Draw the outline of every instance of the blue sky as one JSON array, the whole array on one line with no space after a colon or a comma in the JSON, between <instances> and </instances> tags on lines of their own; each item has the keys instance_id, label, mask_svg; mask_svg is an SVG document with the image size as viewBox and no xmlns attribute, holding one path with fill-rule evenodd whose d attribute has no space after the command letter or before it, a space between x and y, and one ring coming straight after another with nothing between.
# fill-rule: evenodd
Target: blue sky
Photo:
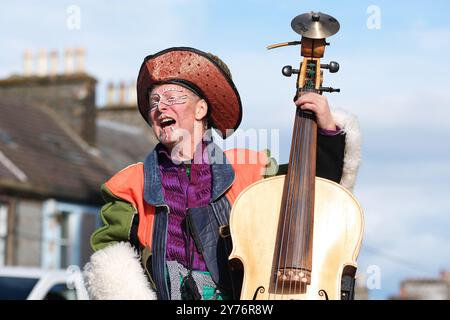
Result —
<instances>
[{"instance_id":1,"label":"blue sky","mask_svg":"<svg viewBox=\"0 0 450 320\"><path fill-rule=\"evenodd\" d=\"M341 65L341 72L331 75L325 72L325 84L342 88L342 93L328 96L331 106L344 109L358 116L363 133L363 161L355 192L365 211L366 225L364 244L359 261L363 276L372 265L379 266L381 273L381 288L369 292L372 298L381 299L397 292L402 278L436 277L441 269L450 268L450 172L448 140L450 136L450 101L449 78L450 24L445 16L450 10L449 1L368 1L258 0L224 1L213 0L82 1L3 1L0 16L0 77L22 72L22 54L26 48L36 52L41 49L62 51L67 47L85 46L87 50L87 71L99 79L97 104L104 104L107 81L131 81L136 78L138 69L145 56L171 46L191 46L218 54L230 67L244 105L243 129L254 128L280 129L280 162L287 162L293 115L292 98L296 81L281 76L280 70L286 64L299 64L298 48L290 47L267 52L265 45L298 39L290 27L290 21L298 14L313 10L326 12L338 18L341 24L341 31L331 39L324 60L337 60ZM67 28L67 7L77 5L81 11L81 28L73 31ZM377 5L381 11L381 30L367 29L367 7Z\"/></svg>"}]
</instances>

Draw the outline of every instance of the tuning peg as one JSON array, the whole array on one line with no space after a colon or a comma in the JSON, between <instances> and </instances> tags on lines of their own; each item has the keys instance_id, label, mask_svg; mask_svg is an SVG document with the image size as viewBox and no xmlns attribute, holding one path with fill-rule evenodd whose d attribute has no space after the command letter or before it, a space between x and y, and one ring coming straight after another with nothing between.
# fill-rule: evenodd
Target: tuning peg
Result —
<instances>
[{"instance_id":1,"label":"tuning peg","mask_svg":"<svg viewBox=\"0 0 450 320\"><path fill-rule=\"evenodd\" d=\"M335 62L336 61L331 61L330 64L321 64L321 68L325 69L329 69L330 73L337 73L339 71L340 67L339 63Z\"/></svg>"},{"instance_id":2,"label":"tuning peg","mask_svg":"<svg viewBox=\"0 0 450 320\"><path fill-rule=\"evenodd\" d=\"M266 48L269 50L286 46L300 45L301 43L301 41L289 41L291 42L287 42L271 45L267 46Z\"/></svg>"},{"instance_id":3,"label":"tuning peg","mask_svg":"<svg viewBox=\"0 0 450 320\"><path fill-rule=\"evenodd\" d=\"M287 77L291 77L293 73L294 74L298 74L301 72L297 69L293 69L292 66L284 66L282 70L282 74Z\"/></svg>"},{"instance_id":4,"label":"tuning peg","mask_svg":"<svg viewBox=\"0 0 450 320\"><path fill-rule=\"evenodd\" d=\"M330 92L328 93L338 92L338 93L342 90L338 89L337 89L329 87L322 87L318 90L321 92Z\"/></svg>"}]
</instances>

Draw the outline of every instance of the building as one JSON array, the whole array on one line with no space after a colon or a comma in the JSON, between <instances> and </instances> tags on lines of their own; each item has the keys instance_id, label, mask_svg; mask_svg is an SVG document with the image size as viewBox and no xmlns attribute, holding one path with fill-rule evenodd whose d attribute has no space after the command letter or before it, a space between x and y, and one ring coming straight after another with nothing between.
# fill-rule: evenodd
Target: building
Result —
<instances>
[{"instance_id":1,"label":"building","mask_svg":"<svg viewBox=\"0 0 450 320\"><path fill-rule=\"evenodd\" d=\"M107 98L108 96L107 104L101 108L97 108L96 120L97 146L103 156L111 169L115 172L123 169L126 164L134 163L138 161L142 161L145 157L158 142L153 133L153 132L137 111L136 90L136 83L132 82L127 87L122 81L117 89L111 82L108 86Z\"/></svg>"},{"instance_id":2,"label":"building","mask_svg":"<svg viewBox=\"0 0 450 320\"><path fill-rule=\"evenodd\" d=\"M396 296L391 297L391 299L402 300L450 300L450 271L442 271L438 278L418 279L406 279L401 282L400 293Z\"/></svg>"},{"instance_id":3,"label":"building","mask_svg":"<svg viewBox=\"0 0 450 320\"><path fill-rule=\"evenodd\" d=\"M91 254L89 238L94 229L100 225L98 213L103 202L100 193L100 186L115 172L132 163L142 161L155 144L150 130L137 112L135 103L110 103L104 108L98 108L95 103L96 93L96 79L84 71L84 49L66 51L64 72L58 73L57 53L52 52L48 55L39 52L34 63L32 54L27 52L24 57L24 73L0 80L0 265L39 266L45 268L64 268L70 265L83 266ZM38 64L37 70L32 69L33 64Z\"/></svg>"}]
</instances>

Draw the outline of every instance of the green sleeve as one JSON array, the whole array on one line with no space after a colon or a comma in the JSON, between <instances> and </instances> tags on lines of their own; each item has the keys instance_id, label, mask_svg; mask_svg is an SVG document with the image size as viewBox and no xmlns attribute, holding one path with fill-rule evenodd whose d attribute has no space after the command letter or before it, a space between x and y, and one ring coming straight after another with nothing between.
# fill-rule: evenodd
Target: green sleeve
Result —
<instances>
[{"instance_id":1,"label":"green sleeve","mask_svg":"<svg viewBox=\"0 0 450 320\"><path fill-rule=\"evenodd\" d=\"M113 195L103 183L101 189L102 195L106 203L102 208L100 214L103 224L103 226L96 230L91 237L91 246L94 251L99 250L122 241L130 241L130 234L136 209L128 202Z\"/></svg>"},{"instance_id":2,"label":"green sleeve","mask_svg":"<svg viewBox=\"0 0 450 320\"><path fill-rule=\"evenodd\" d=\"M265 151L267 156L269 160L265 168L263 176L264 178L268 178L273 177L280 174L279 172L280 168L275 158L271 157L271 153L269 149L266 149Z\"/></svg>"}]
</instances>

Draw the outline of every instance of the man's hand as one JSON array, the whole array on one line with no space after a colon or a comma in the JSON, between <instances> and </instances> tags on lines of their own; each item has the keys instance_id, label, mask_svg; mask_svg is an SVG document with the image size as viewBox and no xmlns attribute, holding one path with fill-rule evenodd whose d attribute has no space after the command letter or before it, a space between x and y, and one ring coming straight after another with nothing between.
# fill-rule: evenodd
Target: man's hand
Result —
<instances>
[{"instance_id":1,"label":"man's hand","mask_svg":"<svg viewBox=\"0 0 450 320\"><path fill-rule=\"evenodd\" d=\"M303 110L308 110L312 111L316 114L318 127L325 130L335 130L337 129L329 107L328 101L326 97L315 93L306 93L296 100L295 104Z\"/></svg>"}]
</instances>

